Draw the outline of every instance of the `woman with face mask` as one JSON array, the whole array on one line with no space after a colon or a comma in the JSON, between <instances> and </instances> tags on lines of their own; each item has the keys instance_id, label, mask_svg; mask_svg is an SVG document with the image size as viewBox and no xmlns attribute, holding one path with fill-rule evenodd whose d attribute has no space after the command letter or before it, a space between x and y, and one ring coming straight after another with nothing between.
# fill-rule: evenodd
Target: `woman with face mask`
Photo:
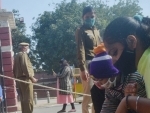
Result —
<instances>
[{"instance_id":1,"label":"woman with face mask","mask_svg":"<svg viewBox=\"0 0 150 113\"><path fill-rule=\"evenodd\" d=\"M81 76L83 88L84 93L86 94L90 94L90 89L91 91L91 97L87 96L83 96L82 107L82 113L89 113L89 112L88 108L90 107L89 103L90 105L93 101L93 103L95 111L95 113L99 113L101 108L99 104L98 106L97 101L100 105L100 103L103 103L104 99L104 90L102 90L98 89L95 85L93 87L93 83L89 76L88 68L87 67L89 63L90 63L92 59L95 55L93 52L94 47L98 46L98 45L101 41L99 30L94 26L96 17L95 12L91 6L88 6L83 9L82 20L83 18L83 25L79 28L76 31L75 35L77 46L77 54L79 65L81 72ZM96 98L100 96L98 95L101 95L101 98ZM92 113L94 113L94 110L92 109L93 110ZM92 101L91 99L92 96Z\"/></svg>"},{"instance_id":2,"label":"woman with face mask","mask_svg":"<svg viewBox=\"0 0 150 113\"><path fill-rule=\"evenodd\" d=\"M135 15L134 18L130 17L119 17L114 20L107 26L105 31L104 34L104 42L108 52L112 57L113 61L115 64L115 66L123 72L122 75L125 76L130 73L134 72L136 69L143 76L146 88L146 92L149 99L150 97L150 18L146 17L143 17L139 15Z\"/></svg>"},{"instance_id":3,"label":"woman with face mask","mask_svg":"<svg viewBox=\"0 0 150 113\"><path fill-rule=\"evenodd\" d=\"M101 89L105 89L105 100L103 104L102 109L100 113L115 113L116 110L120 102L124 97L126 95L125 93L125 89L127 85L127 84L136 82L137 84L137 95L138 95L142 97L146 97L145 86L144 81L141 75L140 75L136 72L134 72L126 76L122 82L120 80L120 73L117 68L113 66L112 59L113 58L109 55L107 53L103 43L94 49L94 52L96 55L92 60L89 67L90 69L90 73L91 77L96 85ZM134 110L133 112L130 113L134 113Z\"/></svg>"},{"instance_id":4,"label":"woman with face mask","mask_svg":"<svg viewBox=\"0 0 150 113\"><path fill-rule=\"evenodd\" d=\"M69 91L69 92L58 91L57 94L57 104L63 104L63 106L62 110L61 110L56 113L66 113L66 107L69 102L71 104L71 108L73 108L69 111L68 112L68 113L72 112L76 112L75 105L74 107L74 102L72 94L71 95L72 89L71 78L73 77L73 73L71 68L65 59L61 59L60 63L59 61L60 67L60 71L57 75L53 70L53 75L57 77L57 88L60 88L58 89Z\"/></svg>"}]
</instances>

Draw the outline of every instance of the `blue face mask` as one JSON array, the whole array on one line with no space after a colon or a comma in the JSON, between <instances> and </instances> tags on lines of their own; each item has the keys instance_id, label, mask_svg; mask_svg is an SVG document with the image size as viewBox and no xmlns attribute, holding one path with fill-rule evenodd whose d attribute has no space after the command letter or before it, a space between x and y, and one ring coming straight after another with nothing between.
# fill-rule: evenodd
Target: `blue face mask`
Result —
<instances>
[{"instance_id":1,"label":"blue face mask","mask_svg":"<svg viewBox=\"0 0 150 113\"><path fill-rule=\"evenodd\" d=\"M95 22L95 18L89 18L85 20L84 23L86 25L90 27L94 26Z\"/></svg>"}]
</instances>

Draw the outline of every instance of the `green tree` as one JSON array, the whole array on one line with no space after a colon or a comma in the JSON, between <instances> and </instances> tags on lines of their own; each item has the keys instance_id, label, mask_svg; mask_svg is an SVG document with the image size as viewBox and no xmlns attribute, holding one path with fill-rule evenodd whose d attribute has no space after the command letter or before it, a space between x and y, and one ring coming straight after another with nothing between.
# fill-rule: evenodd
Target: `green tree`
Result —
<instances>
[{"instance_id":1,"label":"green tree","mask_svg":"<svg viewBox=\"0 0 150 113\"><path fill-rule=\"evenodd\" d=\"M124 0L119 0L117 3L112 6L108 6L106 1L105 3L101 0L88 0L84 2L80 3L79 3L75 0L70 1L72 2L66 2L66 0L63 0L61 3L57 4L55 10L50 12L46 11L42 14L39 15L32 27L33 35L33 41L34 39L37 43L36 48L36 53L38 53L40 59L40 63L38 64L42 64L42 68L47 71L51 71L51 69L58 70L59 66L58 61L62 58L64 58L70 62L70 64L77 64L76 53L76 45L74 35L76 28L80 26L82 23L82 11L84 7L88 5L92 5L94 7L97 17L96 26L100 29L101 33L103 32L105 28L108 24L111 21L115 18L119 16L132 16L136 14L141 12L141 9L139 5L137 0L126 0L126 2L122 1Z\"/></svg>"},{"instance_id":2,"label":"green tree","mask_svg":"<svg viewBox=\"0 0 150 113\"><path fill-rule=\"evenodd\" d=\"M17 28L12 30L11 32L12 36L13 50L15 54L19 52L19 48L18 47L19 43L24 42L26 42L30 44L30 51L29 56L31 60L31 61L33 64L36 70L36 68L40 68L35 66L39 66L38 62L38 58L37 60L38 56L32 52L34 52L34 45L35 45L34 41L31 40L31 36L26 34L26 27L24 22L20 20L22 19L21 18L18 10L13 9L13 11L12 11L14 15Z\"/></svg>"},{"instance_id":3,"label":"green tree","mask_svg":"<svg viewBox=\"0 0 150 113\"><path fill-rule=\"evenodd\" d=\"M24 42L26 42L30 44L31 43L30 36L28 35L26 35L26 28L25 23L20 21L20 17L21 18L18 10L13 9L13 11L12 11L14 15L17 28L12 30L11 32L12 36L13 48L15 54L19 51L18 48L19 43Z\"/></svg>"}]
</instances>

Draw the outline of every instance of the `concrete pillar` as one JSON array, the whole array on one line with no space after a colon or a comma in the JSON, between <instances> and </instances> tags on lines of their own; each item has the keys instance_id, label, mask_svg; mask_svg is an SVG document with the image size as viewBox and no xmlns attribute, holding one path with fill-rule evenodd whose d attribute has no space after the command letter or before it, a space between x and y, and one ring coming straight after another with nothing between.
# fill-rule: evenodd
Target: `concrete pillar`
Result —
<instances>
[{"instance_id":1,"label":"concrete pillar","mask_svg":"<svg viewBox=\"0 0 150 113\"><path fill-rule=\"evenodd\" d=\"M11 29L9 19L10 19L8 15L12 14L12 13L9 12L9 14L8 13L4 11L5 12L0 12L0 42L2 58L2 64L3 72L5 76L14 77L13 74L13 55L12 44ZM6 88L6 97L7 111L9 113L13 113L17 111L17 102L16 87L15 82L14 80L6 79L5 77L4 81L4 85ZM11 21L13 21L12 19Z\"/></svg>"}]
</instances>

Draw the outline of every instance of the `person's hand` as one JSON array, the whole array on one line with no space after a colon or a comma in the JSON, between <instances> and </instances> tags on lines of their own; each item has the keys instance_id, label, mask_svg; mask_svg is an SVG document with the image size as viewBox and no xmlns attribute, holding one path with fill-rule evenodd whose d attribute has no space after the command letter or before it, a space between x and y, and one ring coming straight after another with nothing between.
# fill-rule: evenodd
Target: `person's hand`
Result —
<instances>
[{"instance_id":1,"label":"person's hand","mask_svg":"<svg viewBox=\"0 0 150 113\"><path fill-rule=\"evenodd\" d=\"M118 107L117 108L116 112L114 113L127 113L126 98L123 98Z\"/></svg>"},{"instance_id":2,"label":"person's hand","mask_svg":"<svg viewBox=\"0 0 150 113\"><path fill-rule=\"evenodd\" d=\"M81 74L82 80L87 81L89 76L89 73L85 70L86 71L82 71Z\"/></svg>"},{"instance_id":3,"label":"person's hand","mask_svg":"<svg viewBox=\"0 0 150 113\"><path fill-rule=\"evenodd\" d=\"M128 85L126 86L124 92L126 97L128 95L135 96L136 96L138 88L137 85L137 83L128 83L130 84L126 84Z\"/></svg>"},{"instance_id":4,"label":"person's hand","mask_svg":"<svg viewBox=\"0 0 150 113\"><path fill-rule=\"evenodd\" d=\"M37 79L33 77L32 76L31 80L34 84L35 83L39 80Z\"/></svg>"},{"instance_id":5,"label":"person's hand","mask_svg":"<svg viewBox=\"0 0 150 113\"><path fill-rule=\"evenodd\" d=\"M52 68L53 75L55 78L57 74L55 73L53 69Z\"/></svg>"}]
</instances>

